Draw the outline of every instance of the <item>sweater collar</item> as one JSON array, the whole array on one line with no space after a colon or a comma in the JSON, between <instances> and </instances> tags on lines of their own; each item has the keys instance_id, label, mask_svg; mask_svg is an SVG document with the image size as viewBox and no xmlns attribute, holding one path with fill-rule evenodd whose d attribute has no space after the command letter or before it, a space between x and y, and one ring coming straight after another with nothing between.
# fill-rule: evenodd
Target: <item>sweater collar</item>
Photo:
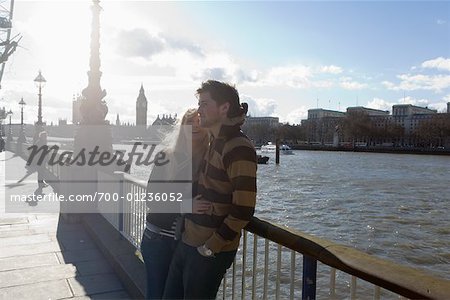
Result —
<instances>
[{"instance_id":1,"label":"sweater collar","mask_svg":"<svg viewBox=\"0 0 450 300\"><path fill-rule=\"evenodd\" d=\"M226 119L216 126L215 126L210 130L212 135L216 138L227 137L235 133L240 131L241 127L245 120L245 114L242 114L242 115L235 117L230 118L226 118Z\"/></svg>"}]
</instances>

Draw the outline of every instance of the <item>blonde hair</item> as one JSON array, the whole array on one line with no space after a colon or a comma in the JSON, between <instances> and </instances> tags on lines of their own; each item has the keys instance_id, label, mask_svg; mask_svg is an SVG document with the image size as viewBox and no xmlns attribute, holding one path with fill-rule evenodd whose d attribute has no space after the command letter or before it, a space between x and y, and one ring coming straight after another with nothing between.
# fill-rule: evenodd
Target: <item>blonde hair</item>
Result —
<instances>
[{"instance_id":1,"label":"blonde hair","mask_svg":"<svg viewBox=\"0 0 450 300\"><path fill-rule=\"evenodd\" d=\"M185 148L188 143L186 139L186 136L183 131L183 125L185 125L191 120L196 117L198 117L198 113L197 109L191 108L186 111L181 119L178 123L180 123L176 125L180 125L178 134L177 139L174 146L174 150L176 151L181 149L181 150L185 149ZM206 148L208 142L207 135L208 134L205 134L205 138L202 142L202 144L204 143Z\"/></svg>"},{"instance_id":2,"label":"blonde hair","mask_svg":"<svg viewBox=\"0 0 450 300\"><path fill-rule=\"evenodd\" d=\"M185 126L189 121L198 116L198 111L194 108L190 108L184 113L182 118L178 120L178 121L174 129L171 133L167 135L162 144L165 145L166 152L174 154L175 153L191 153L193 157L188 159L192 161L192 168L193 178L197 179L200 168L201 162L207 150L209 142L209 137L205 129L205 134L204 139L198 140L194 143L190 143L187 139ZM169 168L169 174L176 174L180 166L175 164L171 164ZM187 146L192 146L192 150L187 150Z\"/></svg>"}]
</instances>

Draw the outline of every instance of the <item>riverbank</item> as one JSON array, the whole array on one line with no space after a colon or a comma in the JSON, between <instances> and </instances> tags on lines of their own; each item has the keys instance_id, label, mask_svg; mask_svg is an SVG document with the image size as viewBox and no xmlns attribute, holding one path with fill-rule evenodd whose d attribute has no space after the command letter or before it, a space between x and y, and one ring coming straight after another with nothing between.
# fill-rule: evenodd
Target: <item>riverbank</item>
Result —
<instances>
[{"instance_id":1,"label":"riverbank","mask_svg":"<svg viewBox=\"0 0 450 300\"><path fill-rule=\"evenodd\" d=\"M405 154L412 154L435 155L450 155L450 149L438 149L420 148L390 147L384 147L380 146L376 147L345 147L339 146L339 147L316 145L293 145L290 147L294 150L324 151L333 151L356 152L361 152L382 153Z\"/></svg>"}]
</instances>

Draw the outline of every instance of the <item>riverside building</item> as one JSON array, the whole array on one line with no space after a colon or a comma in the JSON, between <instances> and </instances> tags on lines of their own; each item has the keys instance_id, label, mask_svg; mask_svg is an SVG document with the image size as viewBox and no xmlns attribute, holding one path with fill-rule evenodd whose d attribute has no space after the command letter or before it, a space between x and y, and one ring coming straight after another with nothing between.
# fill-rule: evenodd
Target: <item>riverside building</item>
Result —
<instances>
[{"instance_id":1,"label":"riverside building","mask_svg":"<svg viewBox=\"0 0 450 300\"><path fill-rule=\"evenodd\" d=\"M400 104L392 106L392 114L387 111L368 108L360 106L354 107L348 107L345 113L343 112L318 108L308 110L308 119L301 122L306 127L308 143L320 145L331 145L333 141L333 137L338 133L340 141L344 143L355 142L355 138L350 139L344 130L346 118L351 115L369 116L370 124L366 124L368 133L356 140L360 145L405 146L415 146L418 142L418 132L425 123L439 119L444 120L450 113L450 102L448 102L446 113L439 113L435 110L410 104ZM443 139L440 144L448 144L447 140Z\"/></svg>"}]
</instances>

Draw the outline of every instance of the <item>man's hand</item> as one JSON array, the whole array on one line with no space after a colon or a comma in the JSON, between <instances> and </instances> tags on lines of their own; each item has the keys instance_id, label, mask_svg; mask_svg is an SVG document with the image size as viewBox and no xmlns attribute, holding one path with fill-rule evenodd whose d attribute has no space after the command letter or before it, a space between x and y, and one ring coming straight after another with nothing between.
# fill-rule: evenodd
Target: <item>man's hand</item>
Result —
<instances>
[{"instance_id":1,"label":"man's hand","mask_svg":"<svg viewBox=\"0 0 450 300\"><path fill-rule=\"evenodd\" d=\"M197 252L198 250L199 254L205 257L214 257L214 253L210 249L205 246L207 245L203 245L198 247L197 248Z\"/></svg>"},{"instance_id":2,"label":"man's hand","mask_svg":"<svg viewBox=\"0 0 450 300\"><path fill-rule=\"evenodd\" d=\"M212 206L211 202L204 200L202 200L202 195L197 195L193 200L193 204L192 213L195 214L210 214L212 210Z\"/></svg>"}]
</instances>

